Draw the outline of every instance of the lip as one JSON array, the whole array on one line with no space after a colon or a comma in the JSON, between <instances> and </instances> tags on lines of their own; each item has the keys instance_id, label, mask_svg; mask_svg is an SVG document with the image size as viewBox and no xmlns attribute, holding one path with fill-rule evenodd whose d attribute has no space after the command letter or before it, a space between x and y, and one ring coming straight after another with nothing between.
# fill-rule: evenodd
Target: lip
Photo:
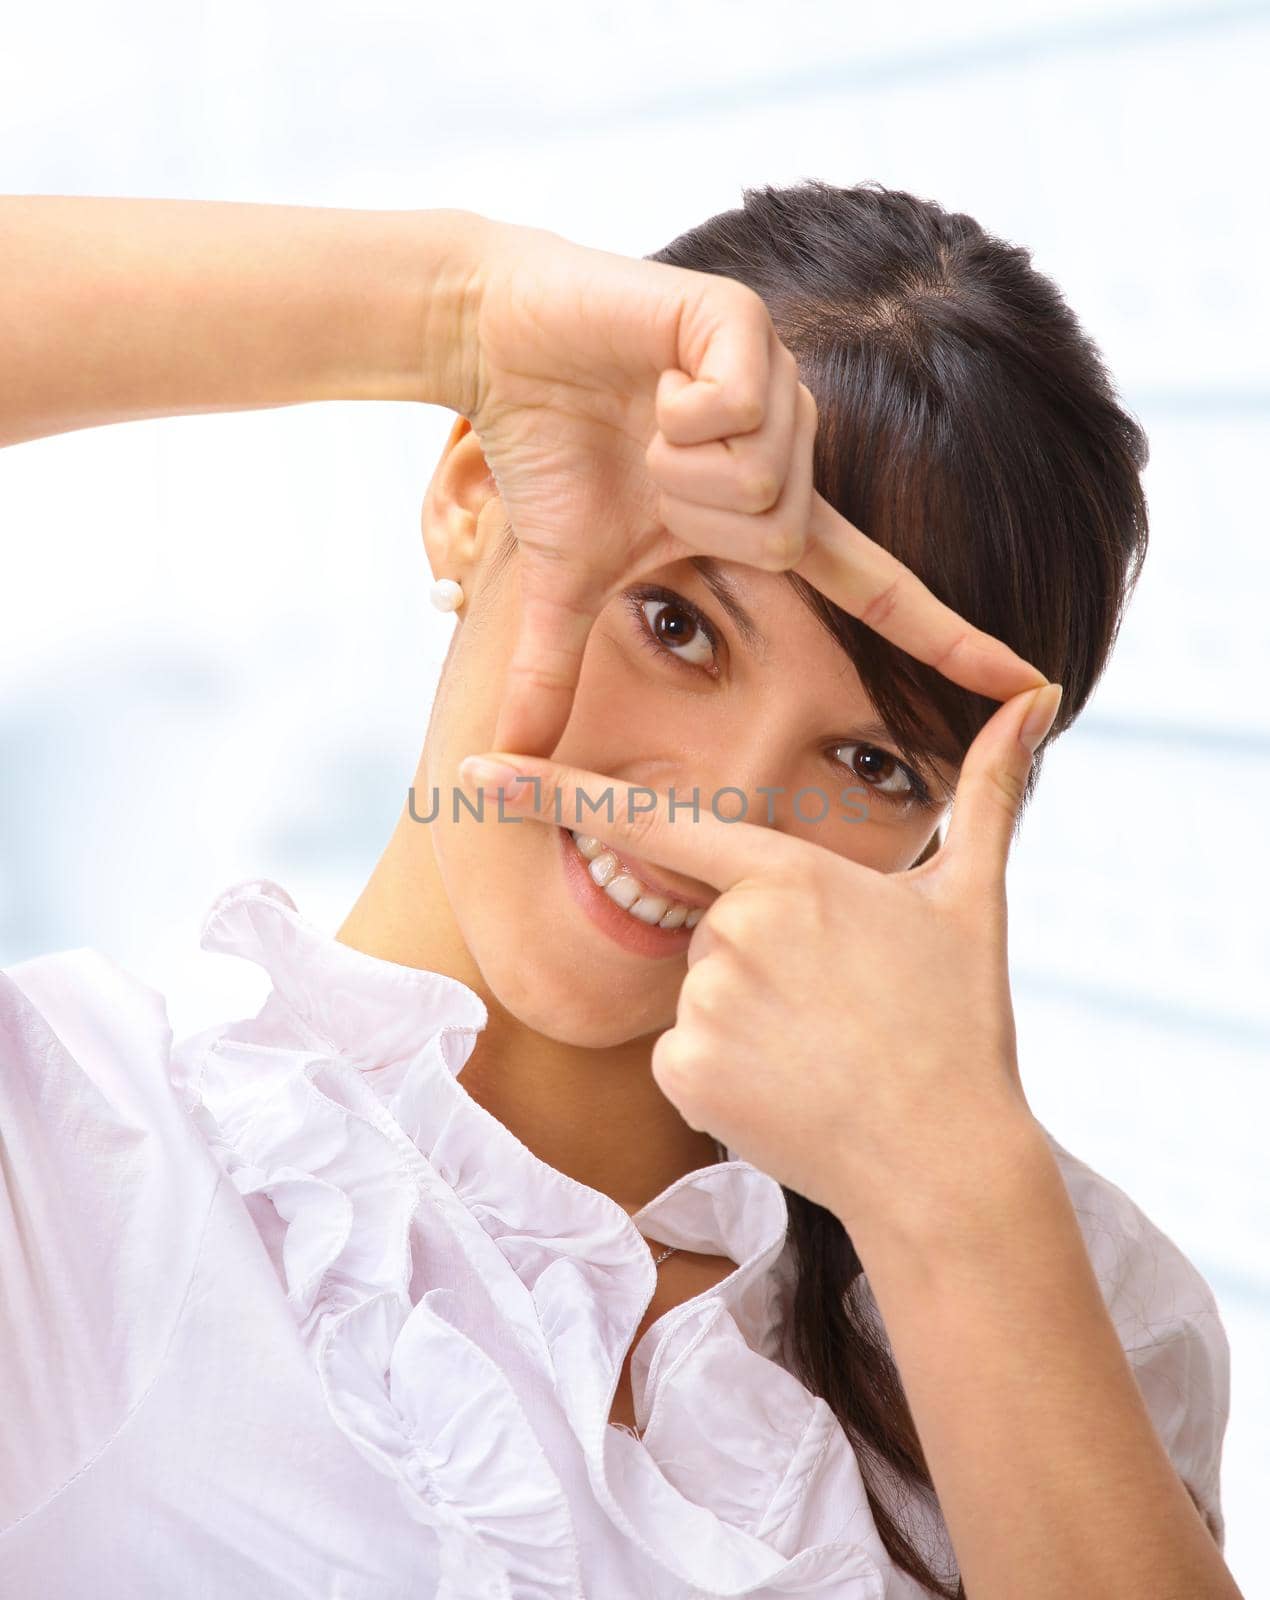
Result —
<instances>
[{"instance_id":1,"label":"lip","mask_svg":"<svg viewBox=\"0 0 1270 1600\"><path fill-rule=\"evenodd\" d=\"M617 905L593 879L567 828L558 827L566 882L572 895L594 926L627 951L654 959L680 955L689 945L694 930L690 928L665 929L641 922ZM636 872L636 876L652 890L653 885Z\"/></svg>"},{"instance_id":2,"label":"lip","mask_svg":"<svg viewBox=\"0 0 1270 1600\"><path fill-rule=\"evenodd\" d=\"M615 847L605 844L605 849L611 851L618 859L622 867L649 889L659 895L690 909L698 908L704 910L710 902L700 898L699 894L690 894L669 885L659 878L655 869L646 865L637 857ZM590 835L598 839L599 835Z\"/></svg>"}]
</instances>

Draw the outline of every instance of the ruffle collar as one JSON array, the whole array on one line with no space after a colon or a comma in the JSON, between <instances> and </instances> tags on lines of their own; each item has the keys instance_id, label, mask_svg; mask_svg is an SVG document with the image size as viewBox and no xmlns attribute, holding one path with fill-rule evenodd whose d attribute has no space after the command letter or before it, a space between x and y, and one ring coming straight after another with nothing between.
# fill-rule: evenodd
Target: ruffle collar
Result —
<instances>
[{"instance_id":1,"label":"ruffle collar","mask_svg":"<svg viewBox=\"0 0 1270 1600\"><path fill-rule=\"evenodd\" d=\"M611 1199L547 1165L462 1088L461 1073L489 1016L478 994L452 977L395 965L346 946L306 922L278 884L258 878L221 894L205 918L202 948L246 957L266 969L273 988L257 1017L200 1035L174 1057L174 1077L266 1239L335 1420L362 1453L396 1481L409 1511L440 1535L444 1600L531 1592L574 1600L583 1593L570 1502L544 1451L533 1396L515 1388L498 1354L514 1344L537 1392L553 1393L582 1452L593 1495L638 1558L664 1569L657 1593L732 1596L834 1595L880 1600L887 1561L869 1513L854 1454L833 1413L776 1360L790 1273L786 1251L787 1207L779 1183L747 1162L733 1159L684 1175L632 1217ZM656 1271L642 1234L739 1263L722 1283L669 1312L645 1332L631 1358L632 1389L642 1440L607 1423L623 1358L655 1289ZM417 1264L449 1253L450 1268L429 1281L472 1284L472 1295L420 1285Z\"/></svg>"}]
</instances>

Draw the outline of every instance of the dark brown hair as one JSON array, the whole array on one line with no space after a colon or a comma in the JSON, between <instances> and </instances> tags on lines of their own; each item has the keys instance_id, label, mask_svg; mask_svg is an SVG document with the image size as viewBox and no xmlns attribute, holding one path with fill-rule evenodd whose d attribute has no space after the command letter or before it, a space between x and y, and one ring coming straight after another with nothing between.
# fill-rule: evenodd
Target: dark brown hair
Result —
<instances>
[{"instance_id":1,"label":"dark brown hair","mask_svg":"<svg viewBox=\"0 0 1270 1600\"><path fill-rule=\"evenodd\" d=\"M937 596L1065 686L1053 740L1084 708L1106 664L1147 547L1147 513L1140 477L1148 455L1144 432L1118 402L1101 359L1052 282L1033 267L1029 251L991 236L972 218L875 183L843 188L810 179L794 186L747 189L743 205L694 227L646 259L738 279L759 294L818 405L814 487L835 509L910 567ZM850 1237L834 1214L785 1188L796 1280L786 1336L790 1365L807 1387L831 1406L856 1450L879 1535L896 1565L945 1600L965 1594L952 1562L941 1572L918 1540L915 1512L937 1510L930 1475L894 1361ZM892 645L791 573L788 581L850 657L872 702L908 758L933 737L962 756L998 703L963 690ZM1024 799L1031 797L1040 763L1034 763Z\"/></svg>"}]
</instances>

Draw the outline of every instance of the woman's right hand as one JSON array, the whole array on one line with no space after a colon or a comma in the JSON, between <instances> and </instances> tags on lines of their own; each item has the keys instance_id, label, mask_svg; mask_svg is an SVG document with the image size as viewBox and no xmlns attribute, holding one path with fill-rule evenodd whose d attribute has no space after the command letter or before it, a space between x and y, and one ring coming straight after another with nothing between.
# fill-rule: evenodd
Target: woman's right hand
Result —
<instances>
[{"instance_id":1,"label":"woman's right hand","mask_svg":"<svg viewBox=\"0 0 1270 1600\"><path fill-rule=\"evenodd\" d=\"M550 756L568 720L586 641L598 612L618 587L661 565L701 553L774 571L793 568L846 610L964 687L1002 700L1046 681L1045 675L938 601L913 573L834 511L811 486L816 406L758 294L736 280L580 246L546 230L499 224L490 229L475 273L476 306L463 367L472 382L457 408L473 424L519 545L523 616L493 745L500 750Z\"/></svg>"}]
</instances>

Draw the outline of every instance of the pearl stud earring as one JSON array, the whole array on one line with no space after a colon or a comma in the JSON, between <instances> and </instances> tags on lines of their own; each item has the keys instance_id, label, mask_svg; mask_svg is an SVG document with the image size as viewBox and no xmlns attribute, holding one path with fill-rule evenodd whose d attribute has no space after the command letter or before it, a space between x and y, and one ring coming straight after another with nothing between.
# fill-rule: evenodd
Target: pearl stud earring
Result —
<instances>
[{"instance_id":1,"label":"pearl stud earring","mask_svg":"<svg viewBox=\"0 0 1270 1600\"><path fill-rule=\"evenodd\" d=\"M431 602L440 612L456 612L462 605L465 599L461 583L449 578L443 578L436 581L432 586L430 593Z\"/></svg>"}]
</instances>

